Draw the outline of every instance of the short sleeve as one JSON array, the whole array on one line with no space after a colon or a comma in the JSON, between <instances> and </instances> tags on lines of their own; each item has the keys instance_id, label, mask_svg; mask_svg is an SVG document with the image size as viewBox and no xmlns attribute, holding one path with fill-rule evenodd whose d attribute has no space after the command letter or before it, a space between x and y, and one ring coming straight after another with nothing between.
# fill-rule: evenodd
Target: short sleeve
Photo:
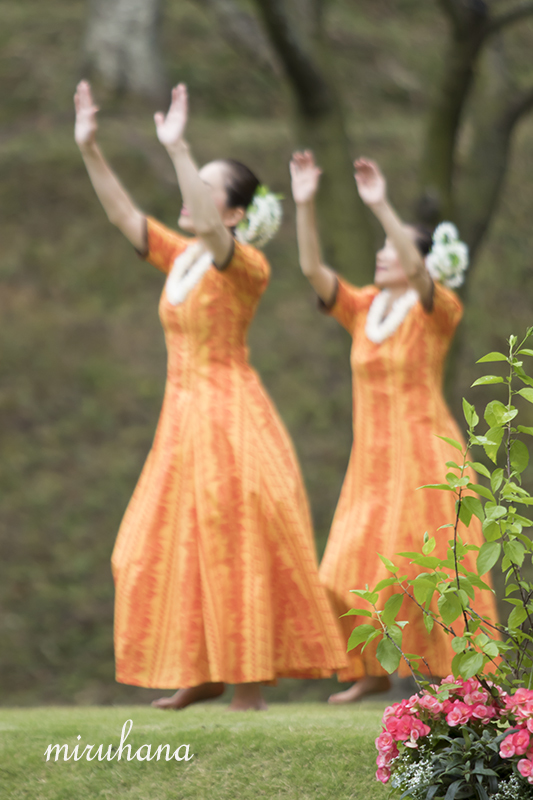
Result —
<instances>
[{"instance_id":1,"label":"short sleeve","mask_svg":"<svg viewBox=\"0 0 533 800\"><path fill-rule=\"evenodd\" d=\"M434 292L432 309L426 312L428 317L429 323L435 327L440 333L452 336L462 317L463 313L463 306L457 295L451 290L436 282L434 286Z\"/></svg>"},{"instance_id":2,"label":"short sleeve","mask_svg":"<svg viewBox=\"0 0 533 800\"><path fill-rule=\"evenodd\" d=\"M250 245L235 241L233 254L229 262L220 272L232 282L237 290L259 294L263 292L267 285L270 277L270 268L267 260L263 253Z\"/></svg>"},{"instance_id":3,"label":"short sleeve","mask_svg":"<svg viewBox=\"0 0 533 800\"><path fill-rule=\"evenodd\" d=\"M356 317L359 312L368 308L370 300L375 294L376 290L372 291L373 287L369 287L359 288L352 285L340 277L336 276L337 280L337 286L335 295L332 304L328 306L321 302L319 304L320 309L325 313L333 317L351 334L353 333Z\"/></svg>"},{"instance_id":4,"label":"short sleeve","mask_svg":"<svg viewBox=\"0 0 533 800\"><path fill-rule=\"evenodd\" d=\"M143 258L158 269L167 274L172 267L175 259L180 254L189 246L191 239L181 235L154 219L150 217L146 217L146 225L147 247L146 251L141 254Z\"/></svg>"}]
</instances>

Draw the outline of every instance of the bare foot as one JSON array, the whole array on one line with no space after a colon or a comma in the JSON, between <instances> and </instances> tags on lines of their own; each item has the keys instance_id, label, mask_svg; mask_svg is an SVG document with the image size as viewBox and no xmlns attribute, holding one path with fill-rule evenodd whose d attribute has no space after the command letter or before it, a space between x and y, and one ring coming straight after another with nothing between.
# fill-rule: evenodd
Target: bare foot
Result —
<instances>
[{"instance_id":1,"label":"bare foot","mask_svg":"<svg viewBox=\"0 0 533 800\"><path fill-rule=\"evenodd\" d=\"M205 683L198 686L180 689L172 697L165 697L154 700L151 704L154 708L180 710L194 703L216 698L223 694L225 687L223 683Z\"/></svg>"},{"instance_id":2,"label":"bare foot","mask_svg":"<svg viewBox=\"0 0 533 800\"><path fill-rule=\"evenodd\" d=\"M367 676L352 685L348 690L331 695L328 700L329 704L346 704L359 701L364 695L386 692L390 687L390 680L388 676Z\"/></svg>"},{"instance_id":3,"label":"bare foot","mask_svg":"<svg viewBox=\"0 0 533 800\"><path fill-rule=\"evenodd\" d=\"M227 710L232 711L246 711L251 710L262 711L266 711L268 707L261 694L261 684L257 683L236 684L234 696L231 703Z\"/></svg>"}]
</instances>

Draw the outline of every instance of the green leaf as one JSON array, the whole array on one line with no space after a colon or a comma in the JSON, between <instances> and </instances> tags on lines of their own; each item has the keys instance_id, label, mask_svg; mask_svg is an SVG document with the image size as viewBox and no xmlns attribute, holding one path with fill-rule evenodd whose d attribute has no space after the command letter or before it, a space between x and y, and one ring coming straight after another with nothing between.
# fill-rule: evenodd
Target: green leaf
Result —
<instances>
[{"instance_id":1,"label":"green leaf","mask_svg":"<svg viewBox=\"0 0 533 800\"><path fill-rule=\"evenodd\" d=\"M525 348L518 351L518 355L524 355L533 356L533 350Z\"/></svg>"},{"instance_id":2,"label":"green leaf","mask_svg":"<svg viewBox=\"0 0 533 800\"><path fill-rule=\"evenodd\" d=\"M396 616L399 612L403 602L404 596L403 594L394 594L387 600L381 617L383 624L390 626L395 620Z\"/></svg>"},{"instance_id":3,"label":"green leaf","mask_svg":"<svg viewBox=\"0 0 533 800\"><path fill-rule=\"evenodd\" d=\"M423 618L425 627L428 634L432 632L434 625L434 617L429 614L424 614Z\"/></svg>"},{"instance_id":4,"label":"green leaf","mask_svg":"<svg viewBox=\"0 0 533 800\"><path fill-rule=\"evenodd\" d=\"M461 502L459 509L459 517L462 522L467 528L470 524L472 516L472 512L464 502Z\"/></svg>"},{"instance_id":5,"label":"green leaf","mask_svg":"<svg viewBox=\"0 0 533 800\"><path fill-rule=\"evenodd\" d=\"M522 433L530 435L533 435L533 427L524 426L522 425L517 425L517 430Z\"/></svg>"},{"instance_id":6,"label":"green leaf","mask_svg":"<svg viewBox=\"0 0 533 800\"><path fill-rule=\"evenodd\" d=\"M485 515L483 509L483 507L480 501L477 497L465 496L462 500L463 505L465 505L471 513L477 517L482 523L485 518Z\"/></svg>"},{"instance_id":7,"label":"green leaf","mask_svg":"<svg viewBox=\"0 0 533 800\"><path fill-rule=\"evenodd\" d=\"M384 579L378 583L375 587L375 591L379 593L383 589L398 583L398 580L395 576L390 578Z\"/></svg>"},{"instance_id":8,"label":"green leaf","mask_svg":"<svg viewBox=\"0 0 533 800\"><path fill-rule=\"evenodd\" d=\"M376 631L376 629L373 625L363 624L356 627L351 634L348 641L347 650L349 651L360 645L362 642L366 641L368 637Z\"/></svg>"},{"instance_id":9,"label":"green leaf","mask_svg":"<svg viewBox=\"0 0 533 800\"><path fill-rule=\"evenodd\" d=\"M518 391L518 394L525 398L527 400L531 403L533 403L533 388L527 388L527 387Z\"/></svg>"},{"instance_id":10,"label":"green leaf","mask_svg":"<svg viewBox=\"0 0 533 800\"><path fill-rule=\"evenodd\" d=\"M462 453L463 448L461 444L455 440L451 438L442 436L437 437L449 444Z\"/></svg>"},{"instance_id":11,"label":"green leaf","mask_svg":"<svg viewBox=\"0 0 533 800\"><path fill-rule=\"evenodd\" d=\"M495 444L485 444L484 447L487 456L496 464L496 458L504 433L504 428L490 428L486 435L488 439Z\"/></svg>"},{"instance_id":12,"label":"green leaf","mask_svg":"<svg viewBox=\"0 0 533 800\"><path fill-rule=\"evenodd\" d=\"M443 620L446 625L449 625L455 621L462 613L462 605L457 595L453 592L447 592L439 597L438 604L439 611Z\"/></svg>"},{"instance_id":13,"label":"green leaf","mask_svg":"<svg viewBox=\"0 0 533 800\"><path fill-rule=\"evenodd\" d=\"M468 640L464 637L454 637L451 642L452 648L455 653L462 653L465 651L468 644Z\"/></svg>"},{"instance_id":14,"label":"green leaf","mask_svg":"<svg viewBox=\"0 0 533 800\"><path fill-rule=\"evenodd\" d=\"M508 361L508 357L501 353L497 352L491 352L479 359L476 363L494 362L501 361Z\"/></svg>"},{"instance_id":15,"label":"green leaf","mask_svg":"<svg viewBox=\"0 0 533 800\"><path fill-rule=\"evenodd\" d=\"M522 606L516 606L511 612L509 616L507 626L514 629L519 628L521 624L525 621L527 617L527 613L526 609Z\"/></svg>"},{"instance_id":16,"label":"green leaf","mask_svg":"<svg viewBox=\"0 0 533 800\"><path fill-rule=\"evenodd\" d=\"M500 519L506 516L507 510L505 506L501 505L495 505L487 503L485 507L486 518L492 520Z\"/></svg>"},{"instance_id":17,"label":"green leaf","mask_svg":"<svg viewBox=\"0 0 533 800\"><path fill-rule=\"evenodd\" d=\"M395 573L397 572L399 568L395 566L391 560L384 556L378 553L378 555L382 562L385 566L390 572Z\"/></svg>"},{"instance_id":18,"label":"green leaf","mask_svg":"<svg viewBox=\"0 0 533 800\"><path fill-rule=\"evenodd\" d=\"M489 471L486 466L479 462L467 462L469 467L470 465L477 473L482 475L485 477L490 479L491 475Z\"/></svg>"},{"instance_id":19,"label":"green leaf","mask_svg":"<svg viewBox=\"0 0 533 800\"><path fill-rule=\"evenodd\" d=\"M487 404L484 414L484 418L490 428L496 427L503 424L502 419L507 409L505 405L499 401L493 400Z\"/></svg>"},{"instance_id":20,"label":"green leaf","mask_svg":"<svg viewBox=\"0 0 533 800\"><path fill-rule=\"evenodd\" d=\"M358 608L351 609L340 617L353 616L359 616L372 617L372 612L366 609Z\"/></svg>"},{"instance_id":21,"label":"green leaf","mask_svg":"<svg viewBox=\"0 0 533 800\"><path fill-rule=\"evenodd\" d=\"M467 402L465 398L463 398L463 412L467 423L470 428L474 428L479 422L479 418L475 410L474 406Z\"/></svg>"},{"instance_id":22,"label":"green leaf","mask_svg":"<svg viewBox=\"0 0 533 800\"><path fill-rule=\"evenodd\" d=\"M428 488L441 490L446 491L453 491L453 489L447 484L429 484L418 487L416 488L419 489L423 489Z\"/></svg>"},{"instance_id":23,"label":"green leaf","mask_svg":"<svg viewBox=\"0 0 533 800\"><path fill-rule=\"evenodd\" d=\"M434 550L436 545L436 541L434 537L432 537L429 539L423 544L422 549L422 553L425 555L430 555L433 551Z\"/></svg>"},{"instance_id":24,"label":"green leaf","mask_svg":"<svg viewBox=\"0 0 533 800\"><path fill-rule=\"evenodd\" d=\"M491 491L486 487L481 484L473 484L469 483L468 488L472 491L491 501L494 501L494 497Z\"/></svg>"},{"instance_id":25,"label":"green leaf","mask_svg":"<svg viewBox=\"0 0 533 800\"><path fill-rule=\"evenodd\" d=\"M479 378L470 386L473 387L480 385L498 384L504 382L504 379L501 377L493 375L489 375Z\"/></svg>"},{"instance_id":26,"label":"green leaf","mask_svg":"<svg viewBox=\"0 0 533 800\"><path fill-rule=\"evenodd\" d=\"M403 634L402 627L408 623L399 622L392 625L388 626L386 631L388 635L398 647L401 647Z\"/></svg>"},{"instance_id":27,"label":"green leaf","mask_svg":"<svg viewBox=\"0 0 533 800\"><path fill-rule=\"evenodd\" d=\"M483 669L484 661L483 653L473 652L471 651L464 654L461 659L459 668L461 676L465 679L468 679L472 677Z\"/></svg>"},{"instance_id":28,"label":"green leaf","mask_svg":"<svg viewBox=\"0 0 533 800\"><path fill-rule=\"evenodd\" d=\"M511 467L519 473L523 472L527 468L529 461L529 455L527 446L522 442L518 440L514 440L511 444L510 451Z\"/></svg>"},{"instance_id":29,"label":"green leaf","mask_svg":"<svg viewBox=\"0 0 533 800\"><path fill-rule=\"evenodd\" d=\"M493 493L496 493L500 487L503 481L504 472L503 469L497 469L493 471L491 478L491 486Z\"/></svg>"},{"instance_id":30,"label":"green leaf","mask_svg":"<svg viewBox=\"0 0 533 800\"><path fill-rule=\"evenodd\" d=\"M434 583L428 579L423 577L418 577L413 580L412 585L413 593L417 602L422 605L426 602L429 592L433 592L435 589Z\"/></svg>"},{"instance_id":31,"label":"green leaf","mask_svg":"<svg viewBox=\"0 0 533 800\"><path fill-rule=\"evenodd\" d=\"M401 653L397 649L394 644L387 638L383 638L377 648L376 655L378 660L383 667L389 674L395 672L399 665L401 657Z\"/></svg>"},{"instance_id":32,"label":"green leaf","mask_svg":"<svg viewBox=\"0 0 533 800\"><path fill-rule=\"evenodd\" d=\"M505 554L511 561L519 566L522 566L524 559L525 553L525 549L522 543L516 540L512 540L504 543L503 547Z\"/></svg>"},{"instance_id":33,"label":"green leaf","mask_svg":"<svg viewBox=\"0 0 533 800\"><path fill-rule=\"evenodd\" d=\"M488 520L483 525L483 531L487 542L492 542L500 538L501 538L501 531L499 526L496 522Z\"/></svg>"},{"instance_id":34,"label":"green leaf","mask_svg":"<svg viewBox=\"0 0 533 800\"><path fill-rule=\"evenodd\" d=\"M477 560L477 571L480 576L486 574L498 561L501 551L501 546L499 542L491 541L483 543L480 549Z\"/></svg>"}]
</instances>

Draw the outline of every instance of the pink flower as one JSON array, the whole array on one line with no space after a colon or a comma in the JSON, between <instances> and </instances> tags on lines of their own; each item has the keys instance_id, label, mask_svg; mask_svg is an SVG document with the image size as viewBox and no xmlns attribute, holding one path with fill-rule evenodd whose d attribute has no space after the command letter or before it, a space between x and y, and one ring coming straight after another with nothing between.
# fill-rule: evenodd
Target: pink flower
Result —
<instances>
[{"instance_id":1,"label":"pink flower","mask_svg":"<svg viewBox=\"0 0 533 800\"><path fill-rule=\"evenodd\" d=\"M527 729L522 729L516 733L512 737L516 755L524 755L528 750L530 743L530 735Z\"/></svg>"},{"instance_id":2,"label":"pink flower","mask_svg":"<svg viewBox=\"0 0 533 800\"><path fill-rule=\"evenodd\" d=\"M425 694L420 697L418 702L419 706L430 713L435 715L440 713L443 709L443 703L438 700L434 695Z\"/></svg>"},{"instance_id":3,"label":"pink flower","mask_svg":"<svg viewBox=\"0 0 533 800\"><path fill-rule=\"evenodd\" d=\"M533 719L531 718L527 720L526 725L529 732L533 733Z\"/></svg>"},{"instance_id":4,"label":"pink flower","mask_svg":"<svg viewBox=\"0 0 533 800\"><path fill-rule=\"evenodd\" d=\"M376 738L375 743L377 749L381 752L387 752L395 747L393 738L389 732L385 730Z\"/></svg>"},{"instance_id":5,"label":"pink flower","mask_svg":"<svg viewBox=\"0 0 533 800\"><path fill-rule=\"evenodd\" d=\"M518 770L522 776L528 778L533 775L533 764L531 760L527 759L521 759L517 765Z\"/></svg>"},{"instance_id":6,"label":"pink flower","mask_svg":"<svg viewBox=\"0 0 533 800\"><path fill-rule=\"evenodd\" d=\"M389 781L390 777L390 769L385 766L378 768L376 772L376 779L385 784Z\"/></svg>"},{"instance_id":7,"label":"pink flower","mask_svg":"<svg viewBox=\"0 0 533 800\"><path fill-rule=\"evenodd\" d=\"M455 727L459 725L464 724L470 719L471 711L470 707L460 701L455 701L452 705L451 709L446 716L446 721L450 727Z\"/></svg>"},{"instance_id":8,"label":"pink flower","mask_svg":"<svg viewBox=\"0 0 533 800\"><path fill-rule=\"evenodd\" d=\"M384 753L380 753L376 759L376 763L378 767L383 767L388 766L393 759L398 755L398 751L396 747L396 751L388 751Z\"/></svg>"},{"instance_id":9,"label":"pink flower","mask_svg":"<svg viewBox=\"0 0 533 800\"><path fill-rule=\"evenodd\" d=\"M514 736L509 735L501 742L500 747L500 756L503 758L510 758L516 754L515 746L514 741Z\"/></svg>"},{"instance_id":10,"label":"pink flower","mask_svg":"<svg viewBox=\"0 0 533 800\"><path fill-rule=\"evenodd\" d=\"M480 690L475 690L464 695L464 702L469 705L474 705L486 702L488 698L488 694L484 691Z\"/></svg>"},{"instance_id":11,"label":"pink flower","mask_svg":"<svg viewBox=\"0 0 533 800\"><path fill-rule=\"evenodd\" d=\"M474 719L478 719L485 723L489 722L497 713L495 708L491 706L487 706L479 704L472 707L471 716Z\"/></svg>"}]
</instances>

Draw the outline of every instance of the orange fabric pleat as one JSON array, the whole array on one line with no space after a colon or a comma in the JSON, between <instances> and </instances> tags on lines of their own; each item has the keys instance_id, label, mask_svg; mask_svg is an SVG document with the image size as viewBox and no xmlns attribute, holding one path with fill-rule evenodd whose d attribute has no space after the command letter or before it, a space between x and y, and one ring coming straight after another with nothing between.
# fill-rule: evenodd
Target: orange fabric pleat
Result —
<instances>
[{"instance_id":1,"label":"orange fabric pleat","mask_svg":"<svg viewBox=\"0 0 533 800\"><path fill-rule=\"evenodd\" d=\"M348 664L338 625L320 582L307 500L291 441L260 381L247 359L246 334L260 297L268 282L269 268L264 256L252 247L236 244L233 259L222 273L211 267L181 305L171 306L164 291L159 308L168 350L168 375L162 410L153 445L121 526L112 559L116 589L115 622L116 677L119 682L158 688L191 687L207 681L234 683L271 681L281 676L310 678L323 677ZM149 261L166 273L190 241L150 219L148 223Z\"/></svg>"},{"instance_id":2,"label":"orange fabric pleat","mask_svg":"<svg viewBox=\"0 0 533 800\"><path fill-rule=\"evenodd\" d=\"M339 615L351 608L366 606L349 590L372 588L380 581L391 576L377 554L385 556L399 566L401 573L412 579L423 570L396 556L400 552L420 552L425 532L436 537L437 546L433 554L442 558L446 556L451 529L440 527L455 521L455 496L449 492L418 488L425 484L445 482L446 462L460 460L459 452L437 436L443 436L463 442L462 436L445 403L442 392L443 365L452 337L462 314L462 306L455 293L436 284L433 310L428 314L418 302L394 333L380 344L372 343L364 333L368 310L378 291L376 287L356 288L340 279L336 301L330 312L353 336L351 362L353 377L353 424L354 438L350 461L320 569L321 578ZM403 632L403 652L424 655L433 675L442 677L450 673L452 657L451 639L436 624L431 634L426 633L421 610L405 597L397 619L409 621ZM349 653L350 667L338 673L341 680L354 680L366 674L381 675L385 673L375 656L375 648L369 645L362 654L360 647ZM474 517L468 529L460 523L459 533L465 543L480 546L484 540L479 520ZM497 619L494 597L489 591L476 596L475 611L493 620ZM368 618L349 616L341 620L346 641L356 625L368 622ZM394 586L381 592L380 607L399 588ZM467 569L475 571L475 552L466 558ZM401 677L410 673L403 659L398 670ZM459 636L464 630L460 619L452 625Z\"/></svg>"}]
</instances>

